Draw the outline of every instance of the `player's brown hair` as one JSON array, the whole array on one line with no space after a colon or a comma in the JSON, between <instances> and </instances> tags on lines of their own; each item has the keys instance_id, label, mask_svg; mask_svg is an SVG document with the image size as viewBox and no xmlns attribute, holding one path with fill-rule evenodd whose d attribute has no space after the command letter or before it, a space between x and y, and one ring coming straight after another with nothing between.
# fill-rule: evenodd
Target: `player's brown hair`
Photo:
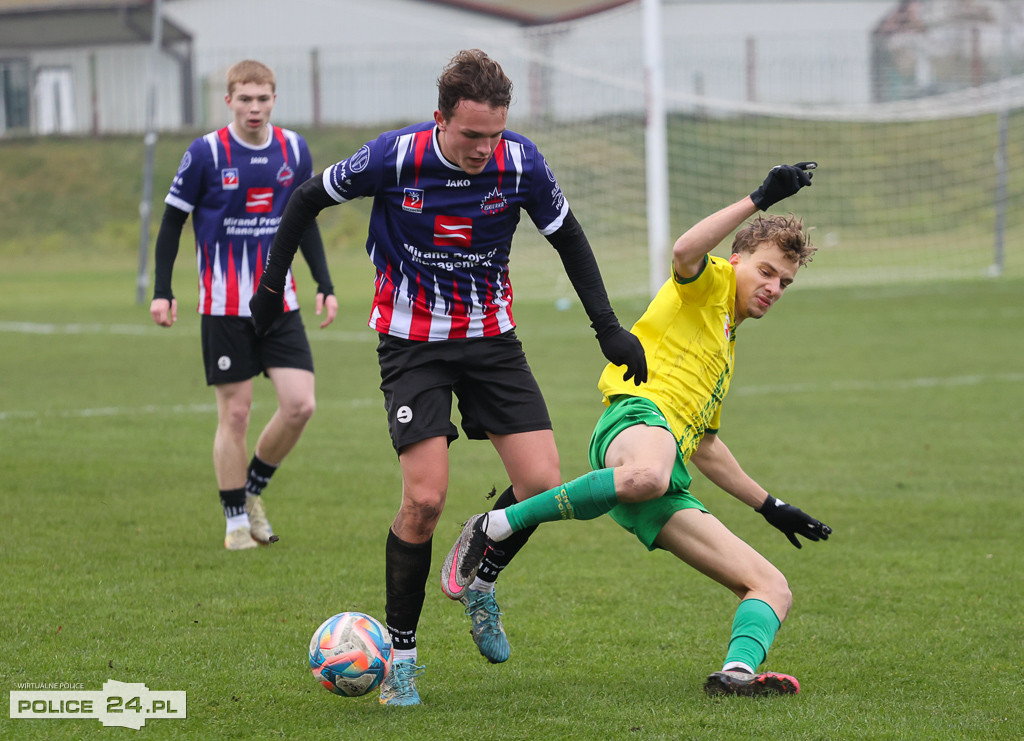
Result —
<instances>
[{"instance_id":1,"label":"player's brown hair","mask_svg":"<svg viewBox=\"0 0 1024 741\"><path fill-rule=\"evenodd\" d=\"M501 66L484 52L478 49L462 50L452 58L442 72L437 81L438 89L438 108L445 121L450 120L460 100L467 100L486 104L496 108L506 108L510 105L512 96L512 83L502 70Z\"/></svg>"},{"instance_id":2,"label":"player's brown hair","mask_svg":"<svg viewBox=\"0 0 1024 741\"><path fill-rule=\"evenodd\" d=\"M775 215L759 215L736 233L732 247L732 254L742 253L751 254L763 243L775 244L802 267L812 261L813 255L818 249L811 244L809 233L804 229L802 220L791 214L787 216Z\"/></svg>"},{"instance_id":3,"label":"player's brown hair","mask_svg":"<svg viewBox=\"0 0 1024 741\"><path fill-rule=\"evenodd\" d=\"M232 95L236 85L248 83L263 84L269 84L273 92L276 92L276 79L273 70L263 63L253 60L242 60L231 66L227 73L227 89L228 95Z\"/></svg>"}]
</instances>

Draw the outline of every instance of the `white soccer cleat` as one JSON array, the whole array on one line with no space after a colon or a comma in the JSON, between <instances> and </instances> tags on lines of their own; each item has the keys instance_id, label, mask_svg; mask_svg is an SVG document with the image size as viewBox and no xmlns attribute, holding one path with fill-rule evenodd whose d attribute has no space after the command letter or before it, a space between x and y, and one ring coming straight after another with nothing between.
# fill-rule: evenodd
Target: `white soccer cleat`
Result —
<instances>
[{"instance_id":1,"label":"white soccer cleat","mask_svg":"<svg viewBox=\"0 0 1024 741\"><path fill-rule=\"evenodd\" d=\"M246 494L245 510L249 517L251 537L260 544L266 545L276 542L279 538L275 535L267 518L264 505L261 496Z\"/></svg>"},{"instance_id":2,"label":"white soccer cleat","mask_svg":"<svg viewBox=\"0 0 1024 741\"><path fill-rule=\"evenodd\" d=\"M224 545L227 550L243 550L247 549L258 548L259 544L252 538L250 528L243 526L230 531L226 535Z\"/></svg>"}]
</instances>

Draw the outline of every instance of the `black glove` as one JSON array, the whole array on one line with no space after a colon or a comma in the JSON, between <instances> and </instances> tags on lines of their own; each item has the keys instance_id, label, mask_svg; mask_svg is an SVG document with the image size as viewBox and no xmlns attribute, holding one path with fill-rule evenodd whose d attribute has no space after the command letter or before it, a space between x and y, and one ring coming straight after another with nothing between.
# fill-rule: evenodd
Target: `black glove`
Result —
<instances>
[{"instance_id":1,"label":"black glove","mask_svg":"<svg viewBox=\"0 0 1024 741\"><path fill-rule=\"evenodd\" d=\"M631 377L636 387L647 381L647 362L643 347L638 338L616 323L614 327L602 333L598 334L597 338L604 356L615 365L626 365L626 371L623 376L623 380L628 381Z\"/></svg>"},{"instance_id":2,"label":"black glove","mask_svg":"<svg viewBox=\"0 0 1024 741\"><path fill-rule=\"evenodd\" d=\"M283 314L283 295L272 291L265 287L261 280L249 303L252 321L256 335L262 337L268 332L275 320Z\"/></svg>"},{"instance_id":3,"label":"black glove","mask_svg":"<svg viewBox=\"0 0 1024 741\"><path fill-rule=\"evenodd\" d=\"M810 171L817 168L817 162L800 162L794 165L778 165L772 168L763 183L750 196L754 204L759 210L764 211L776 203L798 192L802 187L811 185L812 174Z\"/></svg>"},{"instance_id":4,"label":"black glove","mask_svg":"<svg viewBox=\"0 0 1024 741\"><path fill-rule=\"evenodd\" d=\"M757 512L763 515L768 522L785 534L793 545L798 548L802 547L801 543L797 540L796 535L801 535L812 541L827 540L832 531L830 527L811 517L798 508L784 502L769 495Z\"/></svg>"}]
</instances>

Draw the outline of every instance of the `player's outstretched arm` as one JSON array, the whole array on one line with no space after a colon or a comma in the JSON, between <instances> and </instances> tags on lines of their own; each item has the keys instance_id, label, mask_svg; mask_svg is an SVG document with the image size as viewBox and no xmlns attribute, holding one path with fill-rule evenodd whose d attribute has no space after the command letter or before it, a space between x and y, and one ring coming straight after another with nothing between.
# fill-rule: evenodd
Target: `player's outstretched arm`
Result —
<instances>
[{"instance_id":1,"label":"player's outstretched arm","mask_svg":"<svg viewBox=\"0 0 1024 741\"><path fill-rule=\"evenodd\" d=\"M610 304L603 280L590 244L581 226L570 209L561 227L546 238L558 252L568 276L581 301L594 329L603 354L612 364L626 367L622 380L633 380L636 386L647 381L647 365L645 353L639 339L621 326Z\"/></svg>"},{"instance_id":2,"label":"player's outstretched arm","mask_svg":"<svg viewBox=\"0 0 1024 741\"><path fill-rule=\"evenodd\" d=\"M724 442L715 434L707 433L690 459L704 475L713 483L753 508L771 524L785 534L792 544L799 549L803 546L795 536L799 535L813 541L826 540L832 531L830 527L811 517L799 509L775 498L748 475L743 470Z\"/></svg>"},{"instance_id":3,"label":"player's outstretched arm","mask_svg":"<svg viewBox=\"0 0 1024 741\"><path fill-rule=\"evenodd\" d=\"M691 456L691 460L701 473L717 486L751 507L757 509L769 493L745 472L730 450L717 434L708 432L702 438L697 448Z\"/></svg>"},{"instance_id":4,"label":"player's outstretched arm","mask_svg":"<svg viewBox=\"0 0 1024 741\"><path fill-rule=\"evenodd\" d=\"M673 268L679 278L691 278L699 274L705 263L707 255L745 221L759 210L765 210L779 201L796 193L803 187L811 185L812 170L817 168L817 163L808 161L790 165L779 165L772 168L762 184L748 196L704 218L679 237L673 248Z\"/></svg>"}]
</instances>

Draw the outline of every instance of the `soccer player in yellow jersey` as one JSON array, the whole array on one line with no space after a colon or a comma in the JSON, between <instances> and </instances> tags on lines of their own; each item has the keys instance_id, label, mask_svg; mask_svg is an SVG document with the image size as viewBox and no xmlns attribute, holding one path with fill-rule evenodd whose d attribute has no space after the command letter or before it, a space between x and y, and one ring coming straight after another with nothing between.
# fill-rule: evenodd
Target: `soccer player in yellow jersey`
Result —
<instances>
[{"instance_id":1,"label":"soccer player in yellow jersey","mask_svg":"<svg viewBox=\"0 0 1024 741\"><path fill-rule=\"evenodd\" d=\"M723 668L707 677L704 687L709 694L795 694L800 683L790 675L757 671L791 605L792 595L783 573L718 521L689 491L691 477L686 464L691 462L713 483L756 510L800 549L799 535L813 541L826 540L832 528L772 496L744 471L718 434L721 408L732 378L737 327L746 320L764 317L816 251L796 216L758 216L736 233L728 260L708 254L753 215L811 184L812 161L774 167L755 192L701 220L675 241L671 276L631 330L641 341L648 361L648 381L640 387L622 382L622 370L609 364L598 382L608 407L598 422L590 444L591 473L506 508L470 518L446 560L441 576L447 594L455 583L466 589L474 582L488 547L515 532L558 519L591 519L607 512L650 550L662 548L731 590L740 599Z\"/></svg>"}]
</instances>

